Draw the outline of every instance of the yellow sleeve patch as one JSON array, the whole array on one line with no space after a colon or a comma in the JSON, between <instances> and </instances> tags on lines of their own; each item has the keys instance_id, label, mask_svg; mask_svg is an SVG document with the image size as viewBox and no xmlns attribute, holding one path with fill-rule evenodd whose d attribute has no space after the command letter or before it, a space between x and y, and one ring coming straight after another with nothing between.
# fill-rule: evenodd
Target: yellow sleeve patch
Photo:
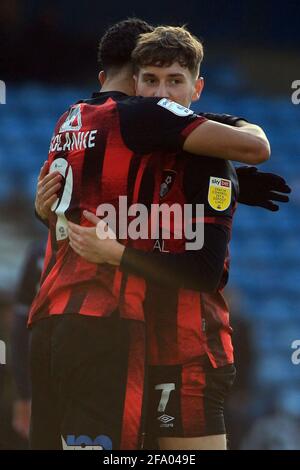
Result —
<instances>
[{"instance_id":1,"label":"yellow sleeve patch","mask_svg":"<svg viewBox=\"0 0 300 470\"><path fill-rule=\"evenodd\" d=\"M208 194L208 203L214 210L219 211L225 211L230 206L231 202L232 184L230 180L222 178L216 177L210 177L209 189Z\"/></svg>"}]
</instances>

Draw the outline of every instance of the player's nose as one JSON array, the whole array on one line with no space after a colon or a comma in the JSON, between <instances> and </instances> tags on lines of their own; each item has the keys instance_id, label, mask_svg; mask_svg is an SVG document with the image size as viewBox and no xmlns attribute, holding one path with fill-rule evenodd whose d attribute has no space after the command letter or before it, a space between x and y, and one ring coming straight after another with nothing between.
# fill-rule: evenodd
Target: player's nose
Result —
<instances>
[{"instance_id":1,"label":"player's nose","mask_svg":"<svg viewBox=\"0 0 300 470\"><path fill-rule=\"evenodd\" d=\"M155 92L155 97L163 97L168 98L169 96L167 88L164 83L160 83Z\"/></svg>"}]
</instances>

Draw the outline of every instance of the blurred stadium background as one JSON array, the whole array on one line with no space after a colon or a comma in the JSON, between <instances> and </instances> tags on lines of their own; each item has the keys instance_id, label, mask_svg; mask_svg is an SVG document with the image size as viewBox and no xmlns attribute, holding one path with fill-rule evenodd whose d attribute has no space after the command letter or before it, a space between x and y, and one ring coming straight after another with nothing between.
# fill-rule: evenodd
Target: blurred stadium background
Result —
<instances>
[{"instance_id":1,"label":"blurred stadium background","mask_svg":"<svg viewBox=\"0 0 300 470\"><path fill-rule=\"evenodd\" d=\"M15 310L14 295L28 246L45 235L43 229L34 217L33 204L37 177L41 164L47 157L49 142L55 121L70 103L87 96L98 88L96 55L97 41L107 26L128 16L139 16L154 24L187 24L190 30L204 40L206 55L202 71L206 84L202 97L195 110L225 112L244 116L264 127L272 145L272 158L260 169L281 174L292 187L291 201L276 213L240 205L235 220L231 246L232 264L228 295L232 307L237 359L240 376L228 407L229 436L231 448L300 448L300 382L300 367L291 363L292 342L300 337L300 252L299 248L300 210L300 106L291 104L292 82L300 78L300 31L299 26L300 4L296 1L285 1L284 5L269 1L187 0L183 2L151 2L144 5L136 1L112 4L95 1L0 0L0 79L5 81L7 89L6 105L0 105L0 339L7 342L7 364L0 367L0 448L26 448L26 440L20 438L11 426L13 404L18 396L11 365L11 331Z\"/></svg>"}]
</instances>

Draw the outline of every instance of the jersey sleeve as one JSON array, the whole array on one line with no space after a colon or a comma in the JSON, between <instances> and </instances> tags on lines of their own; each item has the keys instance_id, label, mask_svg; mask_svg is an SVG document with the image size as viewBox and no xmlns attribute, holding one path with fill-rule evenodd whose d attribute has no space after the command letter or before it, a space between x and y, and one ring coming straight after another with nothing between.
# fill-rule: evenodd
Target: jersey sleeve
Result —
<instances>
[{"instance_id":1,"label":"jersey sleeve","mask_svg":"<svg viewBox=\"0 0 300 470\"><path fill-rule=\"evenodd\" d=\"M122 137L127 147L136 153L140 153L144 154L159 151L180 151L183 147L185 140L194 129L206 121L206 118L197 115L193 111L165 98L151 98L134 97L118 102L118 108Z\"/></svg>"},{"instance_id":2,"label":"jersey sleeve","mask_svg":"<svg viewBox=\"0 0 300 470\"><path fill-rule=\"evenodd\" d=\"M236 208L239 191L238 180L234 166L230 162L215 158L210 158L196 159L190 155L188 164L186 166L183 183L186 196L186 201L194 206L197 204L203 204L204 208L204 223L218 224L225 225L231 230L232 218ZM198 221L193 220L194 224Z\"/></svg>"},{"instance_id":3,"label":"jersey sleeve","mask_svg":"<svg viewBox=\"0 0 300 470\"><path fill-rule=\"evenodd\" d=\"M182 288L205 292L213 292L218 289L223 273L224 265L230 234L228 228L215 224L205 224L204 231L204 238L205 242L202 248L196 251L186 251L181 253L146 252L133 248L125 248L121 262L120 269L126 273L142 277L148 282L152 282L162 287Z\"/></svg>"}]
</instances>

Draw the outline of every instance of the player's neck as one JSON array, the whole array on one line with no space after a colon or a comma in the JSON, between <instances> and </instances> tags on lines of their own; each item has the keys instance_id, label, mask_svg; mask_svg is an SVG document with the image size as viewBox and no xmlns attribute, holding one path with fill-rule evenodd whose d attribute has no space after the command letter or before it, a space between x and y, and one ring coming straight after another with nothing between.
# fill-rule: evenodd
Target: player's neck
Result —
<instances>
[{"instance_id":1,"label":"player's neck","mask_svg":"<svg viewBox=\"0 0 300 470\"><path fill-rule=\"evenodd\" d=\"M131 66L125 66L120 69L116 70L117 69L112 70L105 75L105 79L102 83L101 91L104 92L118 91L130 95L134 95L135 93L134 83L133 76L133 71Z\"/></svg>"},{"instance_id":2,"label":"player's neck","mask_svg":"<svg viewBox=\"0 0 300 470\"><path fill-rule=\"evenodd\" d=\"M122 78L107 79L101 88L101 92L108 92L117 91L130 95L134 95L134 89L133 82L131 77L127 80L122 77Z\"/></svg>"}]
</instances>

